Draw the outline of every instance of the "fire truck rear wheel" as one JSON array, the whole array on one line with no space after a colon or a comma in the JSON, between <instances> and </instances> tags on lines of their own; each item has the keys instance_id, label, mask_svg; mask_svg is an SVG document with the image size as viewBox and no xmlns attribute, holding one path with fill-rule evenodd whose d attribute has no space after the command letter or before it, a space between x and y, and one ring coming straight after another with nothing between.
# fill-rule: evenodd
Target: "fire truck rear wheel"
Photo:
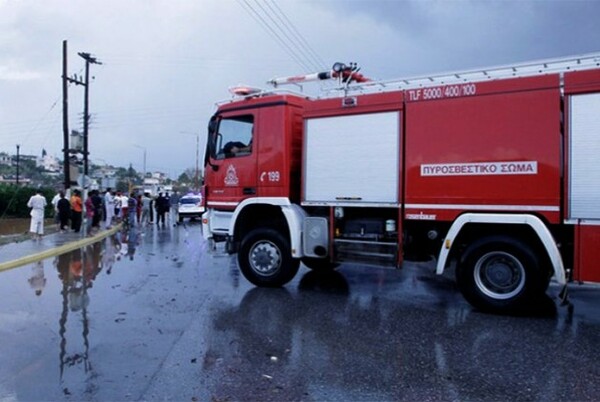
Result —
<instances>
[{"instance_id":1,"label":"fire truck rear wheel","mask_svg":"<svg viewBox=\"0 0 600 402\"><path fill-rule=\"evenodd\" d=\"M296 274L299 268L300 261L291 257L291 251L288 239L275 229L265 228L260 228L252 231L243 239L238 254L238 262L240 269L245 277L252 283L257 286L270 287L277 287L282 286L289 282Z\"/></svg>"},{"instance_id":2,"label":"fire truck rear wheel","mask_svg":"<svg viewBox=\"0 0 600 402\"><path fill-rule=\"evenodd\" d=\"M507 236L493 236L483 238L467 247L456 270L456 278L458 286L467 301L480 310L496 313L507 313L519 311L533 298L544 293L548 283L548 275L544 274L538 257L531 248L521 241Z\"/></svg>"}]
</instances>

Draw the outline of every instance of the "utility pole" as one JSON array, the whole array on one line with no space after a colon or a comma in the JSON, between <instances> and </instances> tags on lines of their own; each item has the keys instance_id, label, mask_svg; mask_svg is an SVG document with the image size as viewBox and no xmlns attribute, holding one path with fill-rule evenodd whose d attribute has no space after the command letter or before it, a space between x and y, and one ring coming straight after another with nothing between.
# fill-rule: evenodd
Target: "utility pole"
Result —
<instances>
[{"instance_id":1,"label":"utility pole","mask_svg":"<svg viewBox=\"0 0 600 402\"><path fill-rule=\"evenodd\" d=\"M199 188L199 131L196 136L196 162L195 181L195 185L197 193L200 189Z\"/></svg>"},{"instance_id":2,"label":"utility pole","mask_svg":"<svg viewBox=\"0 0 600 402\"><path fill-rule=\"evenodd\" d=\"M143 150L143 169L142 186L143 186L145 181L146 175L146 155L147 151L146 147L145 147L135 144L132 145L135 147Z\"/></svg>"},{"instance_id":3,"label":"utility pole","mask_svg":"<svg viewBox=\"0 0 600 402\"><path fill-rule=\"evenodd\" d=\"M20 146L18 143L16 146L17 151L16 156L16 185L18 188L19 184L19 160L20 156L19 152Z\"/></svg>"},{"instance_id":4,"label":"utility pole","mask_svg":"<svg viewBox=\"0 0 600 402\"><path fill-rule=\"evenodd\" d=\"M67 60L67 41L63 39L63 61L62 84L63 106L63 155L64 177L64 189L66 190L70 188L70 182L69 149L69 139L68 116L68 83Z\"/></svg>"},{"instance_id":5,"label":"utility pole","mask_svg":"<svg viewBox=\"0 0 600 402\"><path fill-rule=\"evenodd\" d=\"M196 158L195 175L194 180L196 191L199 191L200 188L199 183L199 141L200 133L199 131L195 133L187 131L180 131L180 133L187 134L195 134L196 138Z\"/></svg>"},{"instance_id":6,"label":"utility pole","mask_svg":"<svg viewBox=\"0 0 600 402\"><path fill-rule=\"evenodd\" d=\"M84 167L84 177L88 177L88 157L89 153L88 148L88 139L89 117L89 64L103 64L98 62L96 58L90 55L90 53L80 52L77 54L84 59L86 63L85 62L84 104L84 112L83 121L84 125L83 129L84 141L83 147Z\"/></svg>"}]
</instances>

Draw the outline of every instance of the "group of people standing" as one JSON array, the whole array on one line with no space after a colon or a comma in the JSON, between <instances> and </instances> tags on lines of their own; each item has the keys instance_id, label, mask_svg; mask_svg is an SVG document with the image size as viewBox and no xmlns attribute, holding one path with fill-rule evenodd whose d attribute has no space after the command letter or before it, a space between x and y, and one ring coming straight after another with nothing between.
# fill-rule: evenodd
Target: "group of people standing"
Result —
<instances>
[{"instance_id":1,"label":"group of people standing","mask_svg":"<svg viewBox=\"0 0 600 402\"><path fill-rule=\"evenodd\" d=\"M81 198L81 193L76 189L70 199L66 199L64 191L60 191L51 202L55 210L55 219L58 226L61 231L65 231L68 226L70 219L71 223L71 227L74 231L79 232L82 220L81 215L83 206ZM46 199L38 188L35 195L31 196L26 205L31 209L30 214L31 218L30 225L30 232L34 239L40 239L44 233L44 214L47 203Z\"/></svg>"},{"instance_id":2,"label":"group of people standing","mask_svg":"<svg viewBox=\"0 0 600 402\"><path fill-rule=\"evenodd\" d=\"M71 229L75 232L80 232L82 223L83 203L80 190L74 190L69 200L67 199L64 191L60 191L53 199L51 202L55 210L55 220L61 232L68 230L70 220ZM91 191L87 200L91 200L93 195ZM86 208L93 208L93 206L88 206L86 203Z\"/></svg>"},{"instance_id":3,"label":"group of people standing","mask_svg":"<svg viewBox=\"0 0 600 402\"><path fill-rule=\"evenodd\" d=\"M108 189L104 197L104 201L107 213L106 226L108 228L113 220L119 222L123 222L127 225L132 226L136 224L143 224L141 225L153 224L155 220L157 225L165 225L165 215L171 207L169 194L159 193L158 197L151 197L149 193L139 194L132 193L128 196L120 192L112 192Z\"/></svg>"},{"instance_id":4,"label":"group of people standing","mask_svg":"<svg viewBox=\"0 0 600 402\"><path fill-rule=\"evenodd\" d=\"M81 191L75 189L69 199L63 191L59 191L51 201L55 211L55 220L58 227L61 232L68 230L70 225L70 229L75 232L80 232L83 220L84 210L87 224L87 232L91 234L100 229L101 221L107 230L115 223L122 222L129 226L137 224L150 224L165 225L165 216L172 206L172 201L176 202L176 196L172 199L168 193L161 193L156 197L152 197L147 193L141 194L116 192L109 188L102 196L98 190L90 190L84 206ZM30 214L31 218L30 231L33 237L39 239L44 233L44 210L47 204L46 199L39 190L29 200L27 205L31 210Z\"/></svg>"}]
</instances>

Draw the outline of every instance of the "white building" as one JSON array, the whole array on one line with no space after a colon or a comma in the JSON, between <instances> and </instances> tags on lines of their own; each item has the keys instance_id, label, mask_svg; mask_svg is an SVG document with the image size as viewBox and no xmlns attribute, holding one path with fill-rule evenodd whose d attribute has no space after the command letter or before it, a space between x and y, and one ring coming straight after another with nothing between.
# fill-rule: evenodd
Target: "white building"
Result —
<instances>
[{"instance_id":1,"label":"white building","mask_svg":"<svg viewBox=\"0 0 600 402\"><path fill-rule=\"evenodd\" d=\"M160 185L160 181L158 178L152 177L145 177L143 183L143 191L144 193L148 193L153 196L158 194Z\"/></svg>"},{"instance_id":2,"label":"white building","mask_svg":"<svg viewBox=\"0 0 600 402\"><path fill-rule=\"evenodd\" d=\"M12 156L8 155L9 154L3 152L1 153L0 154L0 165L12 166L13 164Z\"/></svg>"},{"instance_id":3,"label":"white building","mask_svg":"<svg viewBox=\"0 0 600 402\"><path fill-rule=\"evenodd\" d=\"M61 172L61 167L59 159L53 156L47 154L44 149L42 156L36 159L36 167L42 167L45 171L50 172Z\"/></svg>"}]
</instances>

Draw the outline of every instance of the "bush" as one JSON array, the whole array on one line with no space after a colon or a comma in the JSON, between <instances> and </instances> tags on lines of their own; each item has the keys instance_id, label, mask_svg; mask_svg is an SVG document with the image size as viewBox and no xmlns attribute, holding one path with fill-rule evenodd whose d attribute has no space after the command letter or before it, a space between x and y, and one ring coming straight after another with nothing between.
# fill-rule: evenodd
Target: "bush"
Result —
<instances>
[{"instance_id":1,"label":"bush","mask_svg":"<svg viewBox=\"0 0 600 402\"><path fill-rule=\"evenodd\" d=\"M28 218L30 215L30 208L27 207L27 203L30 197L35 194L37 188L25 187L18 187L14 185L0 184L0 219L5 218ZM41 188L42 194L46 199L48 203L45 212L45 217L51 217L54 215L54 211L53 207L50 203L55 194L54 190L51 188Z\"/></svg>"}]
</instances>

